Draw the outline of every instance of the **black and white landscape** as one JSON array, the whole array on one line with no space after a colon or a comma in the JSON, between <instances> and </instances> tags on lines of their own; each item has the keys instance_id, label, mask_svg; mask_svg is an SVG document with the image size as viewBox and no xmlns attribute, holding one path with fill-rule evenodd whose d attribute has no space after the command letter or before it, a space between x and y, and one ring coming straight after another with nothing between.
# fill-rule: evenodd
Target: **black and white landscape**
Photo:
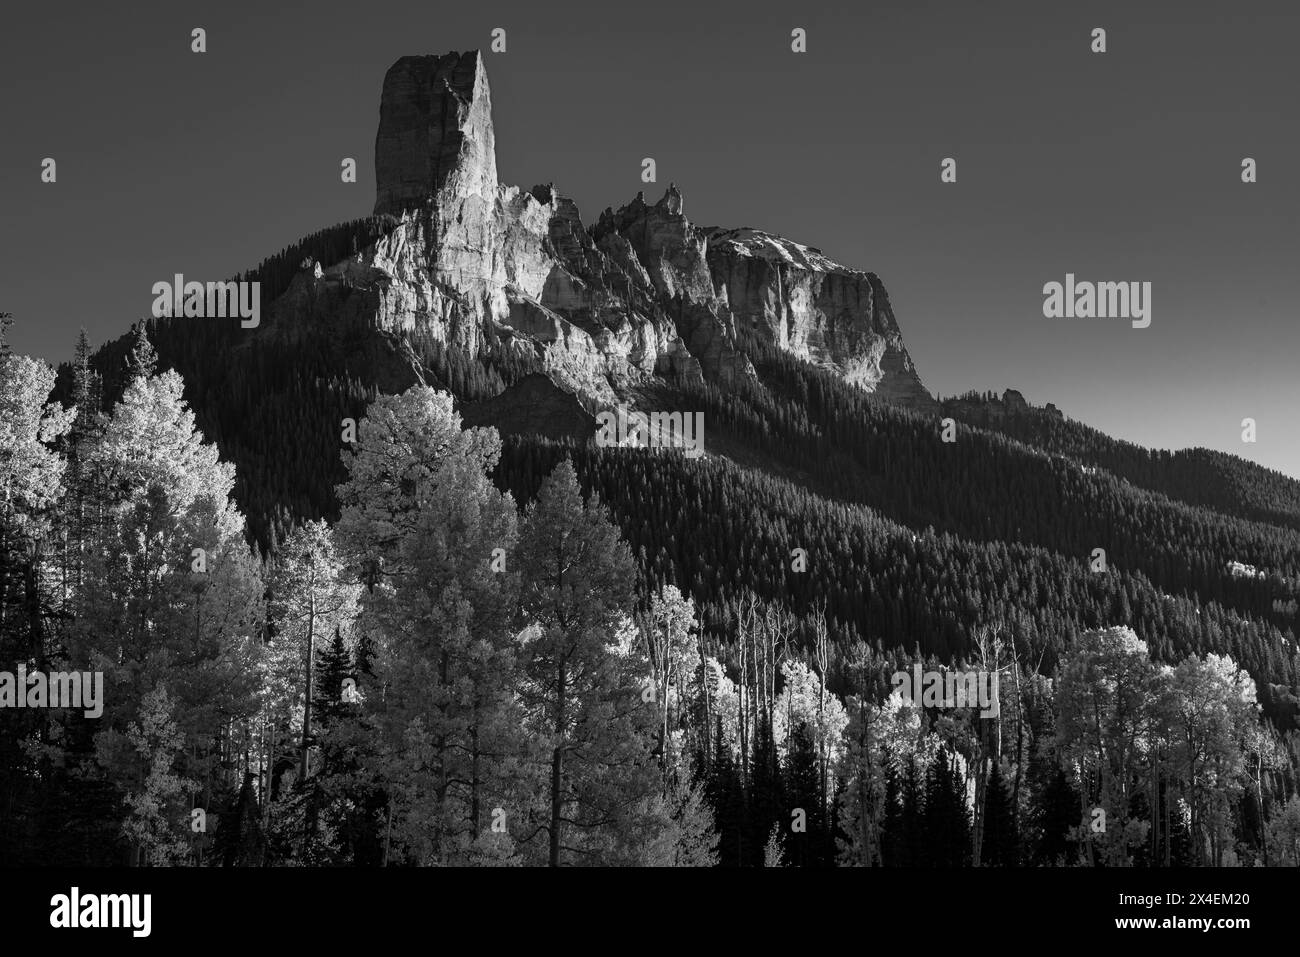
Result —
<instances>
[{"instance_id":1,"label":"black and white landscape","mask_svg":"<svg viewBox=\"0 0 1300 957\"><path fill-rule=\"evenodd\" d=\"M1294 338L1265 294L1285 278L1269 245L1258 274L1173 272L1219 304L1224 282L1240 294L1235 333L1261 354L1255 376L1229 356L1198 410L1176 414L1179 451L1107 434L1065 400L1089 389L1070 352L1207 346L1182 358L1193 371L1215 361L1213 340L1177 331L1187 301L1164 260L1109 261L1068 235L1028 239L1018 288L1005 290L1003 336L1037 386L1031 403L1013 381L978 391L981 359L961 313L917 317L947 382L932 381L909 337L908 294L808 235L790 239L764 228L770 193L751 191L752 223L701 224L717 209L653 143L626 157L622 204L581 211L563 183L505 184L490 80L529 40L507 20L472 30L391 35L386 74L339 65L350 85L378 91L373 161L353 146L322 159L321 191L347 190L357 216L294 239L243 273L210 273L206 257L141 261L137 312L105 317L99 303L36 296L9 260L0 296L22 289L0 329L0 863L29 867L171 866L1286 867L1300 866L1300 485L1292 409L1259 399L1295 394ZM1087 11L1008 25L1068 50L1102 97L1115 97L1106 58L1134 76L1130 38L1155 46L1159 32ZM1271 231L1279 199L1257 199L1284 164L1264 157L1258 142L1218 144L1214 164L1189 160L1215 204L1230 190ZM768 10L767 81L816 91L816 45L841 30L828 10L804 24ZM971 139L906 160L935 194L923 217L980 215L960 191L991 169ZM95 151L7 140L30 198L72 188ZM1097 370L1097 418L1120 410L1143 435L1171 422L1144 389ZM176 21L177 62L212 72L233 36ZM844 181L844 206L816 212L828 225L856 215L883 256L891 240L854 196L880 186ZM184 250L220 210L198 194L164 226ZM770 191L788 194L818 178L824 142L816 142ZM746 163L721 121L697 149L717 165ZM944 287L949 249L906 270ZM544 81L559 112L579 62ZM890 144L891 109L873 117L866 96L860 122ZM265 155L299 135L288 102ZM772 115L771 136L797 136L798 116ZM38 359L20 353L43 336L68 345ZM915 38L916 23L893 11L879 21ZM285 54L284 71L313 61L306 44ZM517 168L530 146L501 128ZM1063 161L1062 193L1087 173ZM959 253L990 264L1002 253L969 247ZM949 51L978 75L979 51ZM255 263L265 243L226 253ZM1203 33L1172 24L1171 45ZM257 229L281 219L272 196Z\"/></svg>"}]
</instances>

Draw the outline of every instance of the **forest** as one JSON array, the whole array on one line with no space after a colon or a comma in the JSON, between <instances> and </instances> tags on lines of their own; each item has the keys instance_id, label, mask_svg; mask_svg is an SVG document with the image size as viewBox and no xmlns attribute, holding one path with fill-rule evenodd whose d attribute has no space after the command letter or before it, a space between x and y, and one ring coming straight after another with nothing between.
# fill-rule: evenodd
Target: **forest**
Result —
<instances>
[{"instance_id":1,"label":"forest","mask_svg":"<svg viewBox=\"0 0 1300 957\"><path fill-rule=\"evenodd\" d=\"M751 469L725 459L463 428L459 403L499 392L533 368L513 355L468 356L416 342L433 384L384 395L321 337L291 358L268 347L225 363L221 328L184 337L162 321L94 353L84 338L63 370L0 347L0 670L102 672L104 710L6 709L0 727L0 860L18 865L361 866L1300 866L1296 647L1292 620L1272 602L1293 595L1300 557L1293 526L1267 517L1295 511L1295 489L1234 466L1230 506L1178 497L1180 476L1196 464L1111 450L1106 474L1086 472L1065 450L1103 446L1081 430L1040 449L1031 436L965 422L957 443L941 443L935 421L878 405L817 369L752 340L745 343L759 377L730 391L676 382L676 395L704 410L707 433L766 457L785 471ZM931 671L998 673L998 712L906 700L891 677L918 664ZM1225 566L1235 559L1267 570L1263 579L1235 579ZM1089 559L1097 546L1111 559L1102 572Z\"/></svg>"}]
</instances>

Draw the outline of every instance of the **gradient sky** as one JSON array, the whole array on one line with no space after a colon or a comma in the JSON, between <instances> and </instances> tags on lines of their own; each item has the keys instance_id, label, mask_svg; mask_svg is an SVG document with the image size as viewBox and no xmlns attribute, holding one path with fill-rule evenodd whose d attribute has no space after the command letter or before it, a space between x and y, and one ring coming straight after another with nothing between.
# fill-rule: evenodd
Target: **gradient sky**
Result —
<instances>
[{"instance_id":1,"label":"gradient sky","mask_svg":"<svg viewBox=\"0 0 1300 957\"><path fill-rule=\"evenodd\" d=\"M1300 3L1275 2L891 3L658 2L634 8L608 3L348 3L323 0L285 10L271 4L164 3L27 5L7 13L0 43L0 211L0 308L15 313L15 350L65 360L81 325L99 343L149 312L152 284L178 273L209 281L251 266L309 232L372 211L374 138L384 70L399 56L489 47L493 27L508 30L508 52L488 55L500 181L524 186L553 181L591 223L605 206L627 203L640 188L640 158L655 156L660 183L645 188L652 201L674 180L695 223L766 228L882 277L923 382L936 394L1010 387L1116 436L1163 449L1200 445L1237 453L1300 478L1300 324L1295 303L1300 199ZM1070 272L1080 279L1152 281L1153 324L1140 331L1119 320L1045 320L1041 286ZM1241 157L1259 161L1259 183L1240 183ZM340 183L340 159L358 159L358 184ZM790 53L790 29L808 29L808 53ZM1089 52L1092 27L1108 29L1108 53ZM58 184L40 183L40 160L58 160ZM940 183L940 160L958 159L958 183ZM190 53L192 27L206 27L208 53ZM1258 444L1241 443L1240 421L1258 420Z\"/></svg>"}]
</instances>

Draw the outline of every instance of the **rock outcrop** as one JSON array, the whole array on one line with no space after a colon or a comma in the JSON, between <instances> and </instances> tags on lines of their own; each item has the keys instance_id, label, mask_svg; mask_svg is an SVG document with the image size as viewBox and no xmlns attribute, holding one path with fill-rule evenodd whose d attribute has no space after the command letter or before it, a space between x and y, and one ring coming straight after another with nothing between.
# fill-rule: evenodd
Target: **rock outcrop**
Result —
<instances>
[{"instance_id":1,"label":"rock outcrop","mask_svg":"<svg viewBox=\"0 0 1300 957\"><path fill-rule=\"evenodd\" d=\"M406 209L424 207L444 195L466 197L474 194L490 202L495 196L497 184L490 92L481 56L475 53L401 57L389 70L383 84L375 158L377 193L375 213L399 215Z\"/></svg>"},{"instance_id":2,"label":"rock outcrop","mask_svg":"<svg viewBox=\"0 0 1300 957\"><path fill-rule=\"evenodd\" d=\"M686 218L682 194L674 185L653 205L641 195L616 211L607 208L591 228L584 227L575 204L547 184L528 190L498 184L489 82L479 52L401 58L384 77L376 146L377 212L400 219L396 229L357 256L298 278L272 309L272 317L306 321L341 320L390 332L420 333L475 354L487 342L534 351L555 383L593 408L653 376L727 383L755 372L736 342L741 325L893 402L930 411L936 406L919 381L878 277L839 266L814 249L751 229L701 229Z\"/></svg>"},{"instance_id":3,"label":"rock outcrop","mask_svg":"<svg viewBox=\"0 0 1300 957\"><path fill-rule=\"evenodd\" d=\"M715 286L736 319L795 354L839 373L847 380L894 403L933 412L938 406L924 388L906 349L883 285L875 274L849 269L825 257L819 250L750 228L713 231L709 236L708 261Z\"/></svg>"},{"instance_id":4,"label":"rock outcrop","mask_svg":"<svg viewBox=\"0 0 1300 957\"><path fill-rule=\"evenodd\" d=\"M945 400L941 405L945 414L955 415L963 421L986 427L995 427L1009 419L1035 417L1045 417L1061 420L1065 417L1054 404L1049 403L1042 407L1030 405L1021 392L1014 389L1007 389L1000 398L994 394L973 392Z\"/></svg>"}]
</instances>

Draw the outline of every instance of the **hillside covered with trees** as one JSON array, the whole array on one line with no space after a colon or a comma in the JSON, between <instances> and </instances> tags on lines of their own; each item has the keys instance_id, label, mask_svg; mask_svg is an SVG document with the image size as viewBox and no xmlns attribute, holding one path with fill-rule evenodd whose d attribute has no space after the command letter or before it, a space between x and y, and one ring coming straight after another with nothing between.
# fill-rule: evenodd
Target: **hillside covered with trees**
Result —
<instances>
[{"instance_id":1,"label":"hillside covered with trees","mask_svg":"<svg viewBox=\"0 0 1300 957\"><path fill-rule=\"evenodd\" d=\"M181 330L164 319L94 353L85 341L64 370L2 350L0 378L0 670L102 672L103 714L38 707L9 711L0 734L0 858L19 864L691 865L764 866L1300 865L1296 645L1290 601L1300 567L1296 528L1253 510L1287 511L1285 484L1256 501L1191 501L1164 472L1091 474L1060 448L964 422L954 443L941 442L938 421L884 407L815 368L749 340L758 380L730 389L671 383L679 407L705 410L706 438L772 463L760 470L722 458L463 428L458 404L497 394L536 369L513 351L469 357L411 339L428 384L385 395L325 332L280 353L272 338L249 350L217 322ZM901 695L895 676L912 670L997 674L996 713ZM1259 579L1232 575L1232 560L1265 570Z\"/></svg>"}]
</instances>

